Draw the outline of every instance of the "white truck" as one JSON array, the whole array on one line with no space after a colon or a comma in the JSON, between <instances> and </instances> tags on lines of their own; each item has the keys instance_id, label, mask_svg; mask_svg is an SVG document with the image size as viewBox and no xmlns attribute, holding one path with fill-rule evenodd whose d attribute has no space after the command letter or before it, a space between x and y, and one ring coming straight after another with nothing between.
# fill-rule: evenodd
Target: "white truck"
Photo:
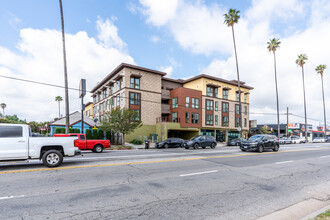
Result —
<instances>
[{"instance_id":1,"label":"white truck","mask_svg":"<svg viewBox=\"0 0 330 220\"><path fill-rule=\"evenodd\" d=\"M77 137L31 137L31 131L29 125L19 124L0 124L0 162L7 161L16 161L33 159L37 159L42 160L43 164L49 167L55 167L59 166L62 162L64 157L70 157L81 154L76 141Z\"/></svg>"}]
</instances>

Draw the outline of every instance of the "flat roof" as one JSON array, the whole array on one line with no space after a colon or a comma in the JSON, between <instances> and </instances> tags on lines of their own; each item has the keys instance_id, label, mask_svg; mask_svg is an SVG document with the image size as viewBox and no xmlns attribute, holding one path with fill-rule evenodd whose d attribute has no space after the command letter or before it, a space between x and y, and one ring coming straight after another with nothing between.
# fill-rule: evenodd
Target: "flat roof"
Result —
<instances>
[{"instance_id":1,"label":"flat roof","mask_svg":"<svg viewBox=\"0 0 330 220\"><path fill-rule=\"evenodd\" d=\"M164 72L158 71L142 67L130 64L124 63L122 63L111 72L99 83L90 91L93 93L104 84L109 80L116 74L124 68L126 68L125 67L134 69L143 71L150 72L156 74L158 74L162 76L164 76L167 74Z\"/></svg>"}]
</instances>

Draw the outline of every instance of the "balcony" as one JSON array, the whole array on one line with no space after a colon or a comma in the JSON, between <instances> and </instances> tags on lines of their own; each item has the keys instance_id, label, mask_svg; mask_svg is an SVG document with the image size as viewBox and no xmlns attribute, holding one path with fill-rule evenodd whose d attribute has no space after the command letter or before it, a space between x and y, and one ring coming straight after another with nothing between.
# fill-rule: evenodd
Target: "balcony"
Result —
<instances>
[{"instance_id":1,"label":"balcony","mask_svg":"<svg viewBox=\"0 0 330 220\"><path fill-rule=\"evenodd\" d=\"M161 98L164 99L170 99L170 91L168 90L162 89L161 92Z\"/></svg>"},{"instance_id":2,"label":"balcony","mask_svg":"<svg viewBox=\"0 0 330 220\"><path fill-rule=\"evenodd\" d=\"M170 105L168 104L161 104L161 113L164 114L170 114Z\"/></svg>"},{"instance_id":3,"label":"balcony","mask_svg":"<svg viewBox=\"0 0 330 220\"><path fill-rule=\"evenodd\" d=\"M172 117L168 116L170 117L160 117L156 118L156 123L167 122L180 123L180 118L176 118L176 119L172 121Z\"/></svg>"}]
</instances>

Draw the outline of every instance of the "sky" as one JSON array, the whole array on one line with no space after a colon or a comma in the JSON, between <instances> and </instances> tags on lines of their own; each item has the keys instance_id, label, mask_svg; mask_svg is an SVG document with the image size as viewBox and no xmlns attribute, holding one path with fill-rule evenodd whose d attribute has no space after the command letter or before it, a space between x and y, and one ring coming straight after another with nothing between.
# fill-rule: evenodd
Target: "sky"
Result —
<instances>
[{"instance_id":1,"label":"sky","mask_svg":"<svg viewBox=\"0 0 330 220\"><path fill-rule=\"evenodd\" d=\"M314 69L320 64L329 65L330 38L330 1L326 0L249 0L125 0L63 0L67 55L68 80L70 88L78 88L80 79L85 78L89 91L119 64L123 62L166 72L170 78L187 78L204 73L229 80L237 79L232 34L231 29L224 24L224 15L231 8L240 10L240 19L234 27L236 40L240 77L246 84L255 88L250 95L250 120L256 119L259 124L276 123L276 103L273 56L267 49L267 42L274 37L281 40L280 48L276 51L280 113L284 114L289 106L290 122L295 123L303 122L303 103L302 70L295 64L298 54L307 54L308 58L304 67L305 75L307 111L308 123L315 125L323 124L323 112L321 78ZM17 114L19 118L29 121L49 121L58 116L58 103L54 101L57 95L64 97L64 89L29 83L1 77L6 76L64 86L60 12L58 0L30 0L24 1L14 0L8 1L0 0L0 103L6 103L5 115ZM77 91L70 89L70 113L81 109ZM325 70L324 78L326 106L330 106L329 70ZM280 115L280 123L286 123L286 115ZM90 93L86 95L85 102L91 101ZM61 102L61 114L64 114L64 102ZM326 109L330 119L330 108Z\"/></svg>"}]
</instances>

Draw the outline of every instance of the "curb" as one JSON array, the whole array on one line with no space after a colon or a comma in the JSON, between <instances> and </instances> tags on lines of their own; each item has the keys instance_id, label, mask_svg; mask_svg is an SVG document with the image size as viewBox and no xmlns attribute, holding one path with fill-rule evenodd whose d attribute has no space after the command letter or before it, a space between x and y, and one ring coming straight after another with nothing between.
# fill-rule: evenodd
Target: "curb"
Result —
<instances>
[{"instance_id":1,"label":"curb","mask_svg":"<svg viewBox=\"0 0 330 220\"><path fill-rule=\"evenodd\" d=\"M308 220L313 219L318 215L328 210L329 208L330 210L330 205L327 206L315 212L311 213L311 214L300 219L301 220Z\"/></svg>"}]
</instances>

